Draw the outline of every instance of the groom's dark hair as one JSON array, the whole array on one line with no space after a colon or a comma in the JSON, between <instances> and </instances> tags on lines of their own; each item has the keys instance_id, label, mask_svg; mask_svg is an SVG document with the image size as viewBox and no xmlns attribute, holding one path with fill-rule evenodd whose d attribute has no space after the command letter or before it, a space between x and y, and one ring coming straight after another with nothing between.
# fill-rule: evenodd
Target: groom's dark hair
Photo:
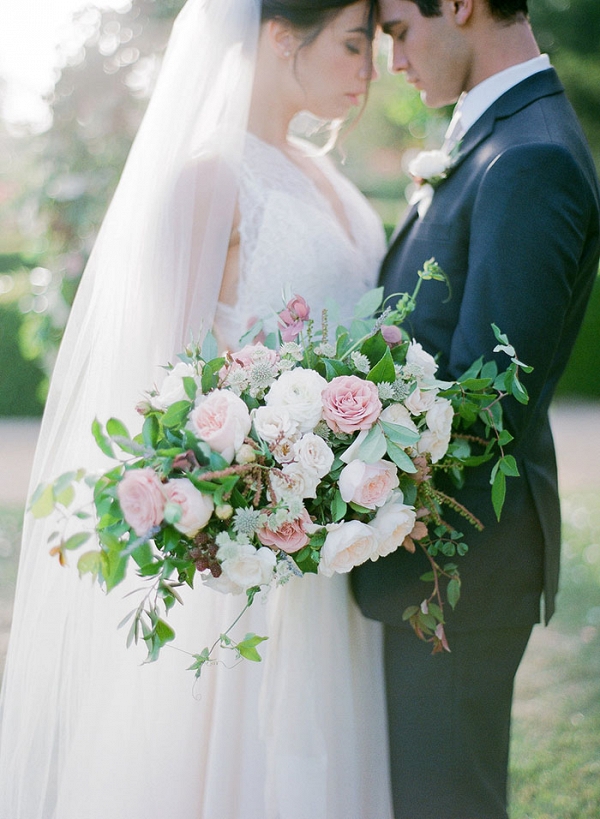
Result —
<instances>
[{"instance_id":1,"label":"groom's dark hair","mask_svg":"<svg viewBox=\"0 0 600 819\"><path fill-rule=\"evenodd\" d=\"M486 0L491 12L492 16L499 20L511 20L521 15L527 16L528 12L527 4L528 0ZM441 16L442 12L441 4L443 0L410 0L417 5L422 16L428 17Z\"/></svg>"}]
</instances>

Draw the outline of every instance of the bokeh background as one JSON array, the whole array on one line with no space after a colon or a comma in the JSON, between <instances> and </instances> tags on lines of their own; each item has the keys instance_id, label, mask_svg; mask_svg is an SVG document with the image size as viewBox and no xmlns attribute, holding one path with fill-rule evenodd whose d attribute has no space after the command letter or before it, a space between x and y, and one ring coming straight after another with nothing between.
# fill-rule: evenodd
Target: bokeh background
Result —
<instances>
[{"instance_id":1,"label":"bokeh background","mask_svg":"<svg viewBox=\"0 0 600 819\"><path fill-rule=\"evenodd\" d=\"M83 0L0 0L0 387L0 674L5 652L18 558L18 545L27 474L55 354L84 265L150 95L174 17L184 0L101 0L87 6ZM511 819L599 819L600 792L600 286L597 282L582 332L553 407L565 517L563 582L558 614L548 629L537 629L518 678L513 745ZM385 42L381 42L381 78L372 85L366 109L341 140L334 158L372 201L390 230L406 208L407 164L416 151L440 146L451 111L427 111L414 89L385 71ZM580 119L600 170L600 3L596 0L530 0L531 19L540 47L551 56ZM26 70L42 62L42 44L33 38L43 27L53 34L43 43L46 72L43 82L25 81ZM22 82L12 74L5 59L10 48L21 52ZM29 23L19 27L21 42L12 42L8 22L29 13ZM62 2L60 27L51 18Z\"/></svg>"}]
</instances>

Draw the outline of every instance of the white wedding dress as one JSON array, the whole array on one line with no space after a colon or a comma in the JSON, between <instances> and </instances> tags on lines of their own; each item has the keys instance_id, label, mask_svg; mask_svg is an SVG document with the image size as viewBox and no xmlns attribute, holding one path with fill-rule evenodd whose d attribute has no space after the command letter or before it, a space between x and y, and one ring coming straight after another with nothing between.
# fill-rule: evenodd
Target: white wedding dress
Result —
<instances>
[{"instance_id":1,"label":"white wedding dress","mask_svg":"<svg viewBox=\"0 0 600 819\"><path fill-rule=\"evenodd\" d=\"M186 589L185 604L169 614L178 635L174 647L166 648L157 663L142 666L143 649L125 649L125 631L116 631L116 624L133 605L119 587L108 596L94 592L69 569L63 582L80 582L81 606L89 606L89 596L95 594L97 613L82 625L75 610L66 625L63 653L72 645L85 647L89 683L64 746L55 748L52 767L37 777L49 782L40 811L40 796L21 785L20 817L40 816L44 819L391 819L380 623L364 619L352 599L347 576L294 578L286 586L271 591L264 602L258 598L232 633L239 640L247 631L270 637L260 647L263 663L235 662L227 651L221 663L205 669L197 683L189 671L190 657L212 642L238 616L245 599L202 588ZM316 185L280 151L249 135L246 145L240 192L241 271L237 306L218 305L216 323L220 336L234 344L251 319L282 309L282 288L306 297L316 319L331 298L340 305L342 320L350 316L359 297L374 284L384 248L382 226L366 201L326 158L316 158L344 207L350 235ZM51 710L39 730L47 743L61 714ZM60 692L49 692L49 702L70 701L69 678L65 678ZM105 629L108 615L115 620L115 632ZM39 666L54 660L50 649Z\"/></svg>"}]
</instances>

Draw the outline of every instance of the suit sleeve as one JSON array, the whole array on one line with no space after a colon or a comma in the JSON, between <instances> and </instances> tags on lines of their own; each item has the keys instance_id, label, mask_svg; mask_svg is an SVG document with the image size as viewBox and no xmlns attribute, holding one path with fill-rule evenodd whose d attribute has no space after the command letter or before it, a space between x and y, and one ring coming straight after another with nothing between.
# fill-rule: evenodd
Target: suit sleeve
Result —
<instances>
[{"instance_id":1,"label":"suit sleeve","mask_svg":"<svg viewBox=\"0 0 600 819\"><path fill-rule=\"evenodd\" d=\"M467 276L458 323L453 336L449 364L450 377L458 377L479 355L490 360L496 342L491 327L492 321L507 335L520 360L534 367L534 371L522 377L530 395L530 404L525 407L512 399L505 402L507 425L516 435L526 426L528 418L543 391L556 360L564 357L560 347L571 334L564 333L569 309L578 285L578 277L593 208L590 189L571 155L561 145L528 145L511 147L495 158L484 174L477 193L472 214ZM496 355L499 366L503 369L509 360Z\"/></svg>"}]
</instances>

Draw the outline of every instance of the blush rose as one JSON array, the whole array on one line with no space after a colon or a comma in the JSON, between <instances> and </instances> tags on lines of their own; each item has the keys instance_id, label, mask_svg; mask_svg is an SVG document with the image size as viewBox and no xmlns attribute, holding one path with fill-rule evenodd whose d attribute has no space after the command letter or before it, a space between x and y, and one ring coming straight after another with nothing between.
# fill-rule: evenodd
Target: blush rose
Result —
<instances>
[{"instance_id":1,"label":"blush rose","mask_svg":"<svg viewBox=\"0 0 600 819\"><path fill-rule=\"evenodd\" d=\"M242 445L251 428L251 419L249 411L243 400L229 390L215 390L199 403L189 415L189 426L193 433L203 440L215 451L221 454L228 463L232 462L236 452Z\"/></svg>"},{"instance_id":2,"label":"blush rose","mask_svg":"<svg viewBox=\"0 0 600 819\"><path fill-rule=\"evenodd\" d=\"M335 377L322 392L323 416L330 428L335 432L353 433L357 430L363 430L371 428L383 410L376 385L353 375Z\"/></svg>"},{"instance_id":3,"label":"blush rose","mask_svg":"<svg viewBox=\"0 0 600 819\"><path fill-rule=\"evenodd\" d=\"M124 518L138 536L143 537L162 522L164 516L165 500L162 484L153 469L147 468L128 470L117 487L117 494Z\"/></svg>"},{"instance_id":4,"label":"blush rose","mask_svg":"<svg viewBox=\"0 0 600 819\"><path fill-rule=\"evenodd\" d=\"M398 473L395 465L387 461L381 460L371 464L355 459L345 466L340 474L338 485L343 500L347 503L352 502L369 509L373 509L383 506L399 483Z\"/></svg>"},{"instance_id":5,"label":"blush rose","mask_svg":"<svg viewBox=\"0 0 600 819\"><path fill-rule=\"evenodd\" d=\"M185 535L191 537L206 526L212 515L214 508L214 503L212 497L201 492L186 478L170 479L164 486L164 494L169 502L178 506L181 510L181 517L173 526Z\"/></svg>"}]
</instances>

